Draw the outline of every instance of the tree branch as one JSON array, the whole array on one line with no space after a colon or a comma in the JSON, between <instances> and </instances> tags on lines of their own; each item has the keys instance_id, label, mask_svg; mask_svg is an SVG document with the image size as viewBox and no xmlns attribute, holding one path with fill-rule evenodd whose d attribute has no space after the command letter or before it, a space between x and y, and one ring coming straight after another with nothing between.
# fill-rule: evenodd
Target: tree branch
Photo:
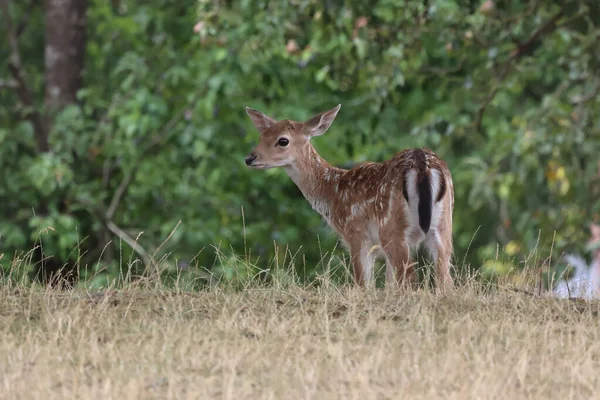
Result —
<instances>
[{"instance_id":1,"label":"tree branch","mask_svg":"<svg viewBox=\"0 0 600 400\"><path fill-rule=\"evenodd\" d=\"M571 104L575 105L579 105L584 104L590 101L598 98L598 94L600 94L600 84L597 84L595 88L586 95L578 95L573 97L571 101Z\"/></svg>"},{"instance_id":2,"label":"tree branch","mask_svg":"<svg viewBox=\"0 0 600 400\"><path fill-rule=\"evenodd\" d=\"M148 253L137 241L137 239L134 239L130 236L124 231L111 221L106 221L105 223L107 228L114 234L124 241L128 245L141 257L143 262L144 262L145 266L152 265L153 269L156 269L156 265Z\"/></svg>"},{"instance_id":3,"label":"tree branch","mask_svg":"<svg viewBox=\"0 0 600 400\"><path fill-rule=\"evenodd\" d=\"M8 0L0 0L0 5L4 19L4 23L6 27L7 40L10 47L10 57L8 63L8 67L14 79L14 84L12 88L18 96L20 101L25 107L29 108L26 113L25 116L33 125L39 152L45 152L49 151L48 136L43 124L41 116L35 109L34 101L26 82L28 81L26 72L21 61L21 55L18 43L18 35L14 28L12 20L10 16L9 9Z\"/></svg>"},{"instance_id":4,"label":"tree branch","mask_svg":"<svg viewBox=\"0 0 600 400\"><path fill-rule=\"evenodd\" d=\"M516 49L511 52L510 56L509 61L517 59L524 55L529 54L534 50L536 42L543 36L548 34L554 31L557 27L557 22L564 14L564 10L562 9L552 17L541 27L537 30L524 42L518 45Z\"/></svg>"},{"instance_id":5,"label":"tree branch","mask_svg":"<svg viewBox=\"0 0 600 400\"><path fill-rule=\"evenodd\" d=\"M106 213L106 219L112 219L123 197L129 186L133 180L141 164L142 158L138 156L138 160L134 161L134 166L126 173L114 194L111 201Z\"/></svg>"},{"instance_id":6,"label":"tree branch","mask_svg":"<svg viewBox=\"0 0 600 400\"><path fill-rule=\"evenodd\" d=\"M528 39L517 46L517 48L512 51L508 59L502 63L500 73L497 80L497 83L491 92L486 98L483 103L479 108L477 112L474 124L476 130L481 131L483 117L487 107L494 99L502 83L508 74L513 62L525 55L532 53L538 40L539 40L544 36L554 31L558 27L557 22L564 14L564 10L562 9L554 15L541 27L532 34Z\"/></svg>"},{"instance_id":7,"label":"tree branch","mask_svg":"<svg viewBox=\"0 0 600 400\"><path fill-rule=\"evenodd\" d=\"M118 226L111 220L105 218L106 212L103 211L101 206L93 203L87 199L78 197L77 200L80 204L84 205L91 214L97 217L110 232L117 236L130 246L135 253L139 255L143 262L145 267L151 265L154 271L158 268L153 259L141 244L135 239L134 239L126 232Z\"/></svg>"},{"instance_id":8,"label":"tree branch","mask_svg":"<svg viewBox=\"0 0 600 400\"><path fill-rule=\"evenodd\" d=\"M503 63L504 68L498 77L498 81L491 92L488 95L481 106L479 108L477 112L476 119L474 124L477 131L481 131L483 117L487 107L494 99L499 89L501 84L508 74L510 67L510 61L507 61L504 65Z\"/></svg>"},{"instance_id":9,"label":"tree branch","mask_svg":"<svg viewBox=\"0 0 600 400\"><path fill-rule=\"evenodd\" d=\"M106 213L106 219L110 221L113 217L129 186L134 179L138 170L145 158L151 154L159 145L169 139L172 135L175 127L184 117L185 113L189 108L193 108L199 99L202 97L203 93L199 92L193 99L174 116L154 135L150 141L142 150L133 162L131 169L126 173L114 194Z\"/></svg>"},{"instance_id":10,"label":"tree branch","mask_svg":"<svg viewBox=\"0 0 600 400\"><path fill-rule=\"evenodd\" d=\"M456 74L462 70L467 57L461 57L457 65L453 67L444 68L429 66L423 66L419 68L419 73L427 73L439 76L444 76L452 74Z\"/></svg>"},{"instance_id":11,"label":"tree branch","mask_svg":"<svg viewBox=\"0 0 600 400\"><path fill-rule=\"evenodd\" d=\"M146 265L151 265L156 272L157 268L156 263L146 250L135 240L123 230L116 225L113 221L114 216L131 183L135 178L136 174L145 158L152 154L163 143L175 134L174 129L179 122L184 118L187 111L195 106L198 101L203 97L205 91L199 91L181 110L162 126L160 130L154 134L146 146L140 152L134 160L131 169L124 176L116 190L109 204L108 208L104 210L102 205L94 204L80 197L78 201L87 207L91 213L97 217L106 227L109 231L120 238L137 253ZM108 111L105 117L108 118Z\"/></svg>"}]
</instances>

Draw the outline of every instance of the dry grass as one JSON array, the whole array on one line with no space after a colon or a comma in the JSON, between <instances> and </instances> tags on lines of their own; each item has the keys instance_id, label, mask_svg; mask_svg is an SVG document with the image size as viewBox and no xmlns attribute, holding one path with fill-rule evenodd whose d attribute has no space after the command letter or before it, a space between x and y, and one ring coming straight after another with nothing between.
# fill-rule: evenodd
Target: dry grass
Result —
<instances>
[{"instance_id":1,"label":"dry grass","mask_svg":"<svg viewBox=\"0 0 600 400\"><path fill-rule=\"evenodd\" d=\"M405 295L382 289L363 291L353 288L251 288L238 292L220 289L189 293L153 289L113 291L92 296L84 292L44 292L33 289L0 288L0 398L89 399L117 398L338 399L527 398L593 398L600 388L600 330L597 304L584 304L541 297L500 289L485 292L473 284L444 297L425 290Z\"/></svg>"}]
</instances>

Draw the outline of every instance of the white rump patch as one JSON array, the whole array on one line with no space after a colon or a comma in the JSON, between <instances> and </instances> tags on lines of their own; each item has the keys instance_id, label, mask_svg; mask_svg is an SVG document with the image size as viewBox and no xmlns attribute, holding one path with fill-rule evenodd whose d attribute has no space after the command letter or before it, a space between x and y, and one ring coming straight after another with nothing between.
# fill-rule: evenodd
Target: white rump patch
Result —
<instances>
[{"instance_id":1,"label":"white rump patch","mask_svg":"<svg viewBox=\"0 0 600 400\"><path fill-rule=\"evenodd\" d=\"M405 175L408 198L408 204L404 204L407 223L407 226L405 232L405 241L412 247L416 247L424 240L426 235L421 229L419 223L419 219L418 206L419 200L416 183L417 171L411 170Z\"/></svg>"},{"instance_id":2,"label":"white rump patch","mask_svg":"<svg viewBox=\"0 0 600 400\"><path fill-rule=\"evenodd\" d=\"M442 217L443 209L443 201L436 203L435 201L437 198L441 188L441 180L443 177L439 170L433 169L432 168L430 177L432 189L432 199L433 203L430 230L436 230L439 225L440 221Z\"/></svg>"},{"instance_id":3,"label":"white rump patch","mask_svg":"<svg viewBox=\"0 0 600 400\"><path fill-rule=\"evenodd\" d=\"M441 174L439 170L435 169L431 169L430 172L430 178L431 188L432 197L434 202L438 195L441 187L441 179L443 179Z\"/></svg>"}]
</instances>

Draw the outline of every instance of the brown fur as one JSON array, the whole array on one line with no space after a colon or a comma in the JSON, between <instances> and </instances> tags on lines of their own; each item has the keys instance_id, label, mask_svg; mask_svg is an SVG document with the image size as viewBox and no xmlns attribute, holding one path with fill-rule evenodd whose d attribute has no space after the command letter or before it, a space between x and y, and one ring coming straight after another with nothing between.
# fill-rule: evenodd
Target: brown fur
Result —
<instances>
[{"instance_id":1,"label":"brown fur","mask_svg":"<svg viewBox=\"0 0 600 400\"><path fill-rule=\"evenodd\" d=\"M310 142L310 138L325 133L339 110L339 106L302 123L288 120L277 121L255 110L247 109L247 113L261 133L259 143L246 159L248 166L256 168L283 167L313 207L341 237L351 254L355 282L364 286L372 276L373 262L376 256L383 256L386 261L386 280L391 283L395 276L398 283L416 283L416 277L410 256L410 248L424 241L434 259L439 287L447 288L453 285L449 271L450 259L452 252L452 215L454 204L454 195L451 175L445 162L429 149L408 149L398 153L391 159L381 163L363 162L348 170L333 167L318 154ZM437 216L427 234L414 226L419 216L411 211L409 200L415 201L415 191L419 183L428 178L433 192L432 204ZM277 143L283 138L290 142L286 147Z\"/></svg>"}]
</instances>

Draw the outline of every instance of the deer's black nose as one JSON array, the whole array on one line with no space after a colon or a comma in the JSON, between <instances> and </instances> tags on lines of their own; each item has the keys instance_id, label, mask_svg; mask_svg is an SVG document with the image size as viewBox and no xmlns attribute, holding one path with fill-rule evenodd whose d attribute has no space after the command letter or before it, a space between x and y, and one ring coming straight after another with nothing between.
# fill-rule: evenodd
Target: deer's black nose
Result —
<instances>
[{"instance_id":1,"label":"deer's black nose","mask_svg":"<svg viewBox=\"0 0 600 400\"><path fill-rule=\"evenodd\" d=\"M253 164L252 163L257 157L254 153L250 153L245 159L245 164L249 166L249 165Z\"/></svg>"}]
</instances>

